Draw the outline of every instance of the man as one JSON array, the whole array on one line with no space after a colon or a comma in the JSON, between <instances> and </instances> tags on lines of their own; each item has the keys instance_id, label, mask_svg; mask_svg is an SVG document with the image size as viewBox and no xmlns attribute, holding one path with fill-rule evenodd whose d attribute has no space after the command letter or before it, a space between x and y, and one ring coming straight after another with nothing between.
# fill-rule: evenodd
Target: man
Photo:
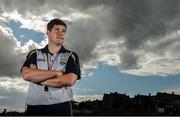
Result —
<instances>
[{"instance_id":1,"label":"man","mask_svg":"<svg viewBox=\"0 0 180 117\"><path fill-rule=\"evenodd\" d=\"M77 54L68 50L67 50L63 47L64 39L67 28L67 26L62 20L58 19L52 19L47 25L47 31L46 33L48 37L48 44L45 48L32 50L27 56L26 60L23 65L21 71L22 76L24 80L29 81L28 96L26 100L26 103L27 107L25 113L25 115L59 115L70 116L72 113L72 107L70 102L73 100L73 96L71 87L75 84L76 80L81 78L80 77L81 72L80 69L79 60Z\"/></svg>"}]
</instances>

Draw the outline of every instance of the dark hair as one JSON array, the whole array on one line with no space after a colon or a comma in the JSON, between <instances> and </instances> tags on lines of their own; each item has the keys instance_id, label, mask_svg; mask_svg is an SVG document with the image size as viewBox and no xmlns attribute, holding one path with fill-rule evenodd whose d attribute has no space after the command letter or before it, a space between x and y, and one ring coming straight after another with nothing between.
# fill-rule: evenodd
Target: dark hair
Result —
<instances>
[{"instance_id":1,"label":"dark hair","mask_svg":"<svg viewBox=\"0 0 180 117\"><path fill-rule=\"evenodd\" d=\"M47 25L47 30L50 31L51 31L55 24L56 25L61 25L65 26L65 31L67 28L67 26L64 21L63 21L59 19L52 19Z\"/></svg>"}]
</instances>

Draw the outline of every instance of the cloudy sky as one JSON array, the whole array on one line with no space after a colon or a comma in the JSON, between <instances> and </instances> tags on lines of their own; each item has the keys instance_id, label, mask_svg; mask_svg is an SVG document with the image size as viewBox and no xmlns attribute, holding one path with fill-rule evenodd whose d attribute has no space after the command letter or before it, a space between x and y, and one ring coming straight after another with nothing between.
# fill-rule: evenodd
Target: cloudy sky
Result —
<instances>
[{"instance_id":1,"label":"cloudy sky","mask_svg":"<svg viewBox=\"0 0 180 117\"><path fill-rule=\"evenodd\" d=\"M176 94L180 94L180 29L180 0L0 0L0 69L0 111L4 108L11 110L23 110L27 91L28 83L22 80L20 73L20 69L28 52L35 48L43 48L47 43L47 38L45 34L47 22L53 18L61 18L68 24L68 30L66 36L66 41L64 44L65 47L74 51L79 55L82 73L82 79L78 81L73 88L76 102L87 99L101 99L103 94L113 92L125 93L132 97L138 93L144 95L148 95L148 93L156 94L158 92L175 92Z\"/></svg>"}]
</instances>

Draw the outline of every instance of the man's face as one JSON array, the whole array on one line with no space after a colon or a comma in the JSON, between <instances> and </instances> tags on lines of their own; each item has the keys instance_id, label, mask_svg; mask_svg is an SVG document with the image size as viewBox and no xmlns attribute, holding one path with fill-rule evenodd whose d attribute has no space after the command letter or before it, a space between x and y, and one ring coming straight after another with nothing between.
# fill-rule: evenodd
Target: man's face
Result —
<instances>
[{"instance_id":1,"label":"man's face","mask_svg":"<svg viewBox=\"0 0 180 117\"><path fill-rule=\"evenodd\" d=\"M54 25L54 26L51 31L47 31L47 35L49 39L49 43L52 43L56 45L60 45L63 44L66 30L65 26L61 25Z\"/></svg>"}]
</instances>

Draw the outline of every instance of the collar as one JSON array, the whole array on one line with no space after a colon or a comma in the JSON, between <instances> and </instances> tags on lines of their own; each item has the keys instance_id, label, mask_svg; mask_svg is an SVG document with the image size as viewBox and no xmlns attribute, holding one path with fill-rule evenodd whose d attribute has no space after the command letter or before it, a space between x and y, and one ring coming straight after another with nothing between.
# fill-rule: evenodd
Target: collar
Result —
<instances>
[{"instance_id":1,"label":"collar","mask_svg":"<svg viewBox=\"0 0 180 117\"><path fill-rule=\"evenodd\" d=\"M61 53L65 53L67 51L64 47L63 45L62 45L58 52L58 54ZM43 52L52 54L54 54L50 52L48 48L48 45L46 45L42 50Z\"/></svg>"}]
</instances>

